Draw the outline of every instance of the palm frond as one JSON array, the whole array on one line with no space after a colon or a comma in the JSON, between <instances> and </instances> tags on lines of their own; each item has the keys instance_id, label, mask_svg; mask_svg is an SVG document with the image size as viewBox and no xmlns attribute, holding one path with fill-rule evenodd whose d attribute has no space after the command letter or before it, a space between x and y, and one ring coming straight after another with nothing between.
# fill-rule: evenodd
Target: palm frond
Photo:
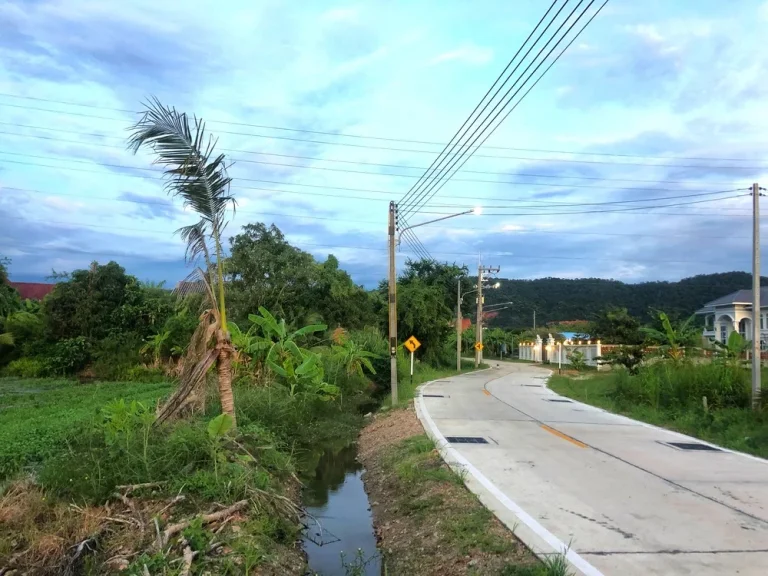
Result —
<instances>
[{"instance_id":1,"label":"palm frond","mask_svg":"<svg viewBox=\"0 0 768 576\"><path fill-rule=\"evenodd\" d=\"M185 205L199 214L215 231L222 232L227 208L236 208L236 199L229 193L231 180L227 173L227 165L223 154L214 155L216 140L206 135L204 121L193 117L191 124L188 116L162 104L157 98L152 98L145 104L146 110L139 121L132 128L128 143L129 148L135 153L143 146L150 147L156 156L154 162L164 167L164 175L169 179L165 187L171 195L182 197Z\"/></svg>"}]
</instances>

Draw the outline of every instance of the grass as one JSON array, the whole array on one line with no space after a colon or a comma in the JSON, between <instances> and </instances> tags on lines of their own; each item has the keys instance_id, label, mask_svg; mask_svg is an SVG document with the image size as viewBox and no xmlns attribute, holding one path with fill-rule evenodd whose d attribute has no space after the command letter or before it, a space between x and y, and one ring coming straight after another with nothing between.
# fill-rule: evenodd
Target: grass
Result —
<instances>
[{"instance_id":1,"label":"grass","mask_svg":"<svg viewBox=\"0 0 768 576\"><path fill-rule=\"evenodd\" d=\"M171 388L170 383L136 383L132 382L104 383L81 385L71 380L54 380L40 379L26 380L4 377L0 382L0 481L23 466L38 463L61 449L67 435L76 427L97 416L104 405L118 398L127 397L151 405L159 398L167 395Z\"/></svg>"},{"instance_id":2,"label":"grass","mask_svg":"<svg viewBox=\"0 0 768 576\"><path fill-rule=\"evenodd\" d=\"M429 365L420 363L415 365L414 370L413 381L411 382L410 375L405 376L400 375L398 383L398 405L405 405L410 400L414 398L417 387L426 382L443 378L454 376L461 373L471 372L476 370L473 360L466 359L462 359L462 369L460 373L454 368L435 368ZM384 406L391 406L391 396L387 393L382 404ZM481 364L480 369L489 367L486 364Z\"/></svg>"},{"instance_id":3,"label":"grass","mask_svg":"<svg viewBox=\"0 0 768 576\"><path fill-rule=\"evenodd\" d=\"M464 486L463 478L444 464L432 440L424 434L405 439L389 449L382 459L384 470L397 479L396 500L391 503L396 514L407 516L407 521L419 525L414 531L420 535L425 533L438 541L427 544L457 555L458 563L467 563L467 574L496 574L510 576L565 576L569 574L567 562L556 557L540 563ZM414 542L413 546L425 550L421 543ZM423 561L413 557L412 562Z\"/></svg>"},{"instance_id":4,"label":"grass","mask_svg":"<svg viewBox=\"0 0 768 576\"><path fill-rule=\"evenodd\" d=\"M629 375L626 371L618 370L607 373L594 373L576 378L554 375L548 385L557 393L631 418L678 431L732 449L768 459L768 410L764 404L762 409L755 411L750 408L749 387L749 371L739 367L725 367L714 364L682 364L659 363L642 368L638 375ZM703 401L704 397L708 398L706 408Z\"/></svg>"}]
</instances>

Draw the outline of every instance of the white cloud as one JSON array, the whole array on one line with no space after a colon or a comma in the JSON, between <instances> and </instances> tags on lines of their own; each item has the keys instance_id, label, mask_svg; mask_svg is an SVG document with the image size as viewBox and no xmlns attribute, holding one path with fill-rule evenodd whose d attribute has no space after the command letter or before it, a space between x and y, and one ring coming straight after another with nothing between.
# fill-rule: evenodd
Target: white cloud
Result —
<instances>
[{"instance_id":1,"label":"white cloud","mask_svg":"<svg viewBox=\"0 0 768 576\"><path fill-rule=\"evenodd\" d=\"M493 58L494 51L490 48L477 46L472 44L468 44L455 49L438 55L430 61L430 65L435 65L447 62L460 62L475 65L481 65L489 63Z\"/></svg>"}]
</instances>

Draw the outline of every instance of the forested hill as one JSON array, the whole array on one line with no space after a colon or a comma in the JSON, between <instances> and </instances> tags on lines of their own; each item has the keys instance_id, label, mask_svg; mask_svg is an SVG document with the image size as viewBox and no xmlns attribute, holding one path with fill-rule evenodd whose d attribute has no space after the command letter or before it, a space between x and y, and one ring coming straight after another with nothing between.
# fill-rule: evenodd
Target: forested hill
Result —
<instances>
[{"instance_id":1,"label":"forested hill","mask_svg":"<svg viewBox=\"0 0 768 576\"><path fill-rule=\"evenodd\" d=\"M485 304L512 301L510 308L501 311L490 324L510 328L531 327L533 322L533 311L536 310L536 324L541 327L548 322L575 320L591 320L599 312L609 306L626 307L633 316L646 320L649 308L656 308L675 315L687 316L707 302L740 289L751 289L751 275L742 271L694 276L675 282L649 282L634 284L602 279L574 279L544 278L533 280L519 280L501 279L501 287L486 292ZM762 277L762 285L768 285L768 279Z\"/></svg>"}]
</instances>

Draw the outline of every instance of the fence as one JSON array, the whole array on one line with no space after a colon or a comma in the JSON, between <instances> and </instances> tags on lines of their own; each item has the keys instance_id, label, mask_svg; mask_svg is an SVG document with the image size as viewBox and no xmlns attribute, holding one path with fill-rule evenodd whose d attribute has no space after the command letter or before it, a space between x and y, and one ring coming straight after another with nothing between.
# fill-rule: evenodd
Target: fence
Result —
<instances>
[{"instance_id":1,"label":"fence","mask_svg":"<svg viewBox=\"0 0 768 576\"><path fill-rule=\"evenodd\" d=\"M575 341L567 340L563 342L555 342L554 338L550 335L545 342L538 336L534 342L520 342L519 347L519 359L540 363L571 365L571 355L575 352L581 353L586 365L595 367L599 371L602 365L597 360L602 354L602 345L600 341Z\"/></svg>"}]
</instances>

